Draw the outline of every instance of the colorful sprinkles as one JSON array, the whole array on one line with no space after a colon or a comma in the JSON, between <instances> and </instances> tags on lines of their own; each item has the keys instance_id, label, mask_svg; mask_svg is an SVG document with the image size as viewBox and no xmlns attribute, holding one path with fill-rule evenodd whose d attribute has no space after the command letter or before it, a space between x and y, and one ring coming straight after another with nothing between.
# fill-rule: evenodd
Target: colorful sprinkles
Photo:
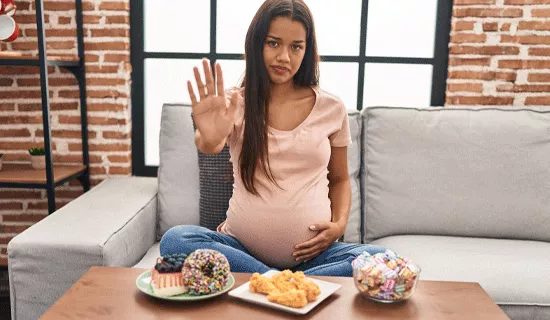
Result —
<instances>
[{"instance_id":1,"label":"colorful sprinkles","mask_svg":"<svg viewBox=\"0 0 550 320\"><path fill-rule=\"evenodd\" d=\"M185 259L182 271L185 285L189 288L188 294L193 295L200 295L216 293L222 290L227 283L230 271L230 266L226 257L218 251L209 249L198 249L193 252Z\"/></svg>"}]
</instances>

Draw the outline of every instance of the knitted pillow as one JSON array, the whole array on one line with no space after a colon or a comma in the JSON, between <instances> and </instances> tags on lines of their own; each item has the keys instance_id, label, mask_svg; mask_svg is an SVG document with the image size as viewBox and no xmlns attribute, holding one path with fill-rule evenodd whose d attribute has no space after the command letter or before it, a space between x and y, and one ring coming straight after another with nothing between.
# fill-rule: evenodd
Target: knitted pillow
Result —
<instances>
[{"instance_id":1,"label":"knitted pillow","mask_svg":"<svg viewBox=\"0 0 550 320\"><path fill-rule=\"evenodd\" d=\"M219 154L211 155L198 151L199 174L200 190L199 205L200 225L209 229L215 231L218 225L226 219L226 215L233 190L233 174L232 165L230 161L229 147L226 144Z\"/></svg>"},{"instance_id":2,"label":"knitted pillow","mask_svg":"<svg viewBox=\"0 0 550 320\"><path fill-rule=\"evenodd\" d=\"M232 165L230 161L229 147L225 145L220 153L212 155L203 153L198 150L199 180L199 225L209 229L215 231L218 225L226 219L226 215L229 205L229 201L232 196L233 188L233 174ZM197 129L193 120L193 129Z\"/></svg>"}]
</instances>

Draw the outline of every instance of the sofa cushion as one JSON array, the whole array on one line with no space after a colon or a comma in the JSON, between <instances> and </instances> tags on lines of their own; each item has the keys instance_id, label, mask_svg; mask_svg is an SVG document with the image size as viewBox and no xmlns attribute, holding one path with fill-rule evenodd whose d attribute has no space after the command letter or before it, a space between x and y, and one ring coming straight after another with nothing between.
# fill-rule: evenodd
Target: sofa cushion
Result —
<instances>
[{"instance_id":1,"label":"sofa cushion","mask_svg":"<svg viewBox=\"0 0 550 320\"><path fill-rule=\"evenodd\" d=\"M205 154L197 150L198 154L200 190L199 208L200 222L200 226L207 228L214 231L226 218L230 200L232 196L233 188L233 174L232 165L230 161L229 147L226 144L219 154Z\"/></svg>"},{"instance_id":2,"label":"sofa cushion","mask_svg":"<svg viewBox=\"0 0 550 320\"><path fill-rule=\"evenodd\" d=\"M511 107L491 108L475 107L411 108L374 107L363 110L365 152L364 157L365 173L364 188L366 241L391 235L406 234L421 234L484 237L550 241L550 196L550 108L537 107L532 109Z\"/></svg>"},{"instance_id":3,"label":"sofa cushion","mask_svg":"<svg viewBox=\"0 0 550 320\"><path fill-rule=\"evenodd\" d=\"M362 145L361 141L362 127L361 114L357 111L348 111L349 126L350 128L352 143L348 148L348 172L350 179L352 194L350 213L349 216L343 239L344 242L356 243L360 243L362 238L362 229L361 214L362 210L361 201L361 190L360 177L362 173L361 168L361 159Z\"/></svg>"},{"instance_id":4,"label":"sofa cushion","mask_svg":"<svg viewBox=\"0 0 550 320\"><path fill-rule=\"evenodd\" d=\"M148 249L146 253L138 263L131 267L136 268L140 268L149 269L153 267L156 263L156 259L160 256L160 241L157 241Z\"/></svg>"},{"instance_id":5,"label":"sofa cushion","mask_svg":"<svg viewBox=\"0 0 550 320\"><path fill-rule=\"evenodd\" d=\"M500 307L507 315L511 320L528 320L533 319L531 320L544 319L550 319L550 307L546 306L526 305L500 305Z\"/></svg>"},{"instance_id":6,"label":"sofa cushion","mask_svg":"<svg viewBox=\"0 0 550 320\"><path fill-rule=\"evenodd\" d=\"M374 243L391 249L397 253L412 260L421 267L420 280L428 280L478 282L497 304L525 306L536 305L550 307L550 256L544 253L550 252L550 243L533 241L435 236L408 235L410 236L394 236L378 239Z\"/></svg>"},{"instance_id":7,"label":"sofa cushion","mask_svg":"<svg viewBox=\"0 0 550 320\"><path fill-rule=\"evenodd\" d=\"M159 186L158 190L159 212L157 240L170 228L177 225L199 225L199 173L197 149L195 145L193 125L191 118L191 106L179 104L164 104L162 110L159 149L160 159L158 173Z\"/></svg>"}]
</instances>

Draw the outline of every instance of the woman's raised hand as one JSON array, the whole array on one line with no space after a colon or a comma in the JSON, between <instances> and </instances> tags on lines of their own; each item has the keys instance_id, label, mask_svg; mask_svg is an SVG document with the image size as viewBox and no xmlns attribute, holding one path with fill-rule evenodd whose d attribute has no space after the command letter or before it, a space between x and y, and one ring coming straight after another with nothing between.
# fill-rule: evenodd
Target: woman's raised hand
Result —
<instances>
[{"instance_id":1,"label":"woman's raised hand","mask_svg":"<svg viewBox=\"0 0 550 320\"><path fill-rule=\"evenodd\" d=\"M219 144L227 137L233 128L236 111L237 101L237 93L234 92L229 103L226 100L224 89L223 76L221 67L217 62L215 67L216 75L215 83L208 59L203 59L202 62L205 75L206 85L202 82L200 73L198 68L194 67L194 74L199 95L199 99L197 99L191 81L186 82L188 89L192 104L192 114L196 127L199 131L202 138L207 142L213 144Z\"/></svg>"}]
</instances>

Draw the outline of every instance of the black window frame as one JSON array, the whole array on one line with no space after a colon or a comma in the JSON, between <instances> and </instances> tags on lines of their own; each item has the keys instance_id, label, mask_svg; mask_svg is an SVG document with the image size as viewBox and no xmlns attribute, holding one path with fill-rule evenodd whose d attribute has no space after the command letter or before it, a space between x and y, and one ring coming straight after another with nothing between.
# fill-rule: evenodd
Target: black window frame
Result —
<instances>
[{"instance_id":1,"label":"black window frame","mask_svg":"<svg viewBox=\"0 0 550 320\"><path fill-rule=\"evenodd\" d=\"M144 0L133 0L130 9L131 62L132 66L132 91L131 95L132 115L132 175L143 176L157 177L158 166L149 166L145 164L144 79L144 69L145 59L151 58L168 59L201 59L205 57L209 59L213 66L216 60L242 60L243 54L216 53L217 14L217 0L210 0L210 51L203 53L163 52L144 52L144 4ZM321 60L325 62L352 62L359 63L357 97L357 110L361 110L363 106L363 97L365 73L365 63L417 64L433 66L432 79L431 106L443 106L445 102L449 48L453 0L437 0L437 7L434 52L433 58L378 57L366 56L368 6L369 0L362 0L360 35L360 52L358 56L321 55Z\"/></svg>"}]
</instances>

